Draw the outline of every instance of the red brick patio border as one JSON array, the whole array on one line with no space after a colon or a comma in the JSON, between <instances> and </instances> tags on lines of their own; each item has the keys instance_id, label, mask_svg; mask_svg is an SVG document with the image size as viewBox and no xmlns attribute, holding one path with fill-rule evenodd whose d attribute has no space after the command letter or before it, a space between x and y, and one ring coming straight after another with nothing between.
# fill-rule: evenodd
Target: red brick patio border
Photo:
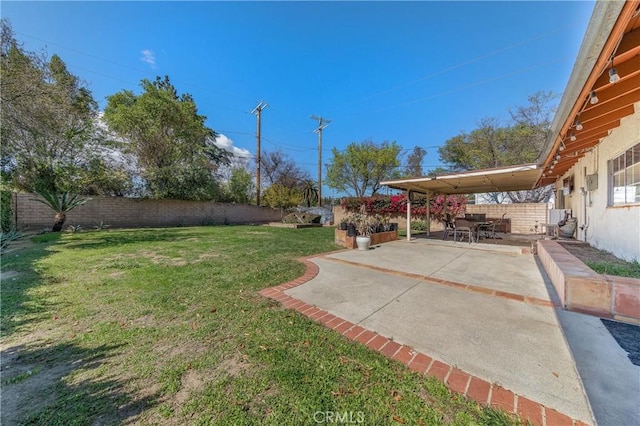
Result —
<instances>
[{"instance_id":1,"label":"red brick patio border","mask_svg":"<svg viewBox=\"0 0 640 426\"><path fill-rule=\"evenodd\" d=\"M286 308L293 309L343 335L349 339L363 344L389 358L405 364L413 371L435 377L446 385L449 389L483 405L494 407L516 415L523 421L530 421L533 425L550 426L587 426L587 424L559 412L495 384L467 373L455 367L430 357L408 346L400 344L386 337L285 294L285 290L298 286L316 277L319 272L319 267L309 260L318 256L312 256L299 259L306 267L304 275L292 281L273 287L261 290L259 294L279 302ZM400 274L414 278L414 274Z\"/></svg>"}]
</instances>

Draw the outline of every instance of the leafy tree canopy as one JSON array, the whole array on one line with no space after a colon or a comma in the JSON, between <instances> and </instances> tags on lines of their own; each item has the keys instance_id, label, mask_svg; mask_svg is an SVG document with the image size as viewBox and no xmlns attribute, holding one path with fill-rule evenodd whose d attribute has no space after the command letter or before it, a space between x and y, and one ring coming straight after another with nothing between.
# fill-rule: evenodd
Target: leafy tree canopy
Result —
<instances>
[{"instance_id":1,"label":"leafy tree canopy","mask_svg":"<svg viewBox=\"0 0 640 426\"><path fill-rule=\"evenodd\" d=\"M104 117L110 129L129 142L127 151L135 156L142 177L145 181L147 193L154 198L167 198L201 200L215 199L220 190L217 180L217 171L221 165L228 165L230 161L230 153L214 144L216 133L205 125L206 116L199 115L194 99L188 94L179 95L167 76L163 78L158 77L153 82L146 79L141 81L142 94L137 95L127 89L108 97Z\"/></svg>"},{"instance_id":2,"label":"leafy tree canopy","mask_svg":"<svg viewBox=\"0 0 640 426\"><path fill-rule=\"evenodd\" d=\"M397 169L400 164L399 156L401 148L395 141L378 143L368 140L361 142L351 142L343 152L333 148L331 161L327 166L327 174L326 181L328 186L337 190L350 193L358 197L369 194L374 196L381 187L380 182L387 179L398 177Z\"/></svg>"},{"instance_id":3,"label":"leafy tree canopy","mask_svg":"<svg viewBox=\"0 0 640 426\"><path fill-rule=\"evenodd\" d=\"M418 146L415 146L412 151L407 157L406 166L404 174L407 177L417 177L423 175L422 162L427 152L426 150Z\"/></svg>"},{"instance_id":4,"label":"leafy tree canopy","mask_svg":"<svg viewBox=\"0 0 640 426\"><path fill-rule=\"evenodd\" d=\"M288 209L301 204L303 200L302 196L298 188L291 188L279 183L275 183L269 186L263 193L263 202L270 207L275 208Z\"/></svg>"},{"instance_id":5,"label":"leafy tree canopy","mask_svg":"<svg viewBox=\"0 0 640 426\"><path fill-rule=\"evenodd\" d=\"M70 191L83 193L92 192L96 193L111 192L114 182L110 184L111 188L102 188L100 179L93 179L93 170L107 167L103 152L104 139L97 125L97 105L90 92L78 77L69 72L61 58L55 54L49 59L43 54L26 51L15 38L9 22L3 19L1 23L0 76L2 87L0 94L2 112L1 117L2 145L0 155L0 164L3 181L9 183L12 188L29 191ZM89 181L94 181L90 190L87 186Z\"/></svg>"},{"instance_id":6,"label":"leafy tree canopy","mask_svg":"<svg viewBox=\"0 0 640 426\"><path fill-rule=\"evenodd\" d=\"M255 189L255 185L253 181L253 175L245 169L240 167L237 167L232 169L230 178L228 184L228 189L231 201L238 203L249 204L249 203L253 197Z\"/></svg>"},{"instance_id":7,"label":"leafy tree canopy","mask_svg":"<svg viewBox=\"0 0 640 426\"><path fill-rule=\"evenodd\" d=\"M486 118L481 120L477 128L469 133L462 133L447 140L443 146L438 149L441 161L447 165L450 171L463 171L512 165L535 162L540 154L549 131L555 107L553 102L556 97L553 93L539 92L529 97L527 105L510 110L511 121L505 125L501 125L496 118ZM533 202L548 201L552 189L544 188L539 190L508 193L507 198L514 202ZM494 193L496 202L500 197Z\"/></svg>"}]
</instances>

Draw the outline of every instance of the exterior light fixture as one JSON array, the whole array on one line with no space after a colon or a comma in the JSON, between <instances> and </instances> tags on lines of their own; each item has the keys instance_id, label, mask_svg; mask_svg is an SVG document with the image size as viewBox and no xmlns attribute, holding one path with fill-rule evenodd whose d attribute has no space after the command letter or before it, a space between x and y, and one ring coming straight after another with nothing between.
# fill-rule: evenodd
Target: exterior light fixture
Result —
<instances>
[{"instance_id":1,"label":"exterior light fixture","mask_svg":"<svg viewBox=\"0 0 640 426\"><path fill-rule=\"evenodd\" d=\"M560 146L558 149L559 151L563 151L565 148L564 142L562 140Z\"/></svg>"},{"instance_id":2,"label":"exterior light fixture","mask_svg":"<svg viewBox=\"0 0 640 426\"><path fill-rule=\"evenodd\" d=\"M590 96L590 101L589 99L590 104L594 105L598 103L599 101L598 97L597 96L595 91L591 91Z\"/></svg>"},{"instance_id":3,"label":"exterior light fixture","mask_svg":"<svg viewBox=\"0 0 640 426\"><path fill-rule=\"evenodd\" d=\"M578 118L576 122L575 128L577 131L581 131L583 128L583 126L579 118Z\"/></svg>"},{"instance_id":4,"label":"exterior light fixture","mask_svg":"<svg viewBox=\"0 0 640 426\"><path fill-rule=\"evenodd\" d=\"M620 77L617 72L617 71L613 66L609 71L609 82L613 84L618 83L616 82L620 81Z\"/></svg>"},{"instance_id":5,"label":"exterior light fixture","mask_svg":"<svg viewBox=\"0 0 640 426\"><path fill-rule=\"evenodd\" d=\"M576 139L576 137L574 133L572 131L570 138L571 141L575 141Z\"/></svg>"},{"instance_id":6,"label":"exterior light fixture","mask_svg":"<svg viewBox=\"0 0 640 426\"><path fill-rule=\"evenodd\" d=\"M555 166L555 164L551 164L549 168L551 169L549 170L553 170Z\"/></svg>"},{"instance_id":7,"label":"exterior light fixture","mask_svg":"<svg viewBox=\"0 0 640 426\"><path fill-rule=\"evenodd\" d=\"M556 154L555 159L558 160L561 158L560 154L558 154L560 153Z\"/></svg>"}]
</instances>

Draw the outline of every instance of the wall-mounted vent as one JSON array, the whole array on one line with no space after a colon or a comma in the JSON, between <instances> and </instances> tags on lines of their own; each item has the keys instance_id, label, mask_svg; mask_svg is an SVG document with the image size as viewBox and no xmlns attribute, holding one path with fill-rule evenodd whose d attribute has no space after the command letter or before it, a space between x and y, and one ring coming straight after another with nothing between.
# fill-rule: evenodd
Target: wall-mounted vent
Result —
<instances>
[{"instance_id":1,"label":"wall-mounted vent","mask_svg":"<svg viewBox=\"0 0 640 426\"><path fill-rule=\"evenodd\" d=\"M597 189L598 187L598 174L592 174L586 176L586 186L588 191L592 191Z\"/></svg>"}]
</instances>

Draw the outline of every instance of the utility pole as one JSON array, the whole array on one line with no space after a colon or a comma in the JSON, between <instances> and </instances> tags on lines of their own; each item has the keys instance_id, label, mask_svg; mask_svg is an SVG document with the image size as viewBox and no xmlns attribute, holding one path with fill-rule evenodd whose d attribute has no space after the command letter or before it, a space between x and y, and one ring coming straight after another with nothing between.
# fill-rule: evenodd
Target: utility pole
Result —
<instances>
[{"instance_id":1,"label":"utility pole","mask_svg":"<svg viewBox=\"0 0 640 426\"><path fill-rule=\"evenodd\" d=\"M314 131L314 133L318 133L318 206L321 207L322 205L322 132L329 124L331 120L318 116L313 115L309 118L318 121L318 127Z\"/></svg>"},{"instance_id":2,"label":"utility pole","mask_svg":"<svg viewBox=\"0 0 640 426\"><path fill-rule=\"evenodd\" d=\"M257 118L257 125L256 138L257 142L256 159L256 198L257 206L261 206L261 114L262 110L269 105L261 100L256 107L251 111L251 114L255 114Z\"/></svg>"}]
</instances>

